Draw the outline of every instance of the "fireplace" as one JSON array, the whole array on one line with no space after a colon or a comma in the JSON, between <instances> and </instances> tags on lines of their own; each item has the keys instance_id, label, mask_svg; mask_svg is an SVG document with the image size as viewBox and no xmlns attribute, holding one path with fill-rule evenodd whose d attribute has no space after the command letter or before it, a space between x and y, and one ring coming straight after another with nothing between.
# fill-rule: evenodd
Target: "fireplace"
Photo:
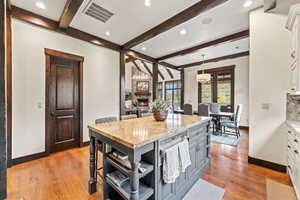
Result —
<instances>
[{"instance_id":1,"label":"fireplace","mask_svg":"<svg viewBox=\"0 0 300 200\"><path fill-rule=\"evenodd\" d=\"M138 97L137 102L138 107L148 107L149 105L149 99L147 98L139 98Z\"/></svg>"}]
</instances>

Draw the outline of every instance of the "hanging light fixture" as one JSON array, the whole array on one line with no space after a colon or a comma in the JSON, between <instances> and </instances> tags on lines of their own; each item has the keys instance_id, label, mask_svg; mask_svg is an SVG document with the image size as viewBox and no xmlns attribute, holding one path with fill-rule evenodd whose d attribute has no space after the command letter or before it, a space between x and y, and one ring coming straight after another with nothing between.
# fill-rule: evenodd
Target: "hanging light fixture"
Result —
<instances>
[{"instance_id":1,"label":"hanging light fixture","mask_svg":"<svg viewBox=\"0 0 300 200\"><path fill-rule=\"evenodd\" d=\"M202 73L197 75L197 81L201 83L202 84L209 83L211 79L211 74L207 73L206 72L205 74L203 69ZM205 60L204 59L205 55L204 54L202 55L203 59L203 63L202 63L203 65Z\"/></svg>"}]
</instances>

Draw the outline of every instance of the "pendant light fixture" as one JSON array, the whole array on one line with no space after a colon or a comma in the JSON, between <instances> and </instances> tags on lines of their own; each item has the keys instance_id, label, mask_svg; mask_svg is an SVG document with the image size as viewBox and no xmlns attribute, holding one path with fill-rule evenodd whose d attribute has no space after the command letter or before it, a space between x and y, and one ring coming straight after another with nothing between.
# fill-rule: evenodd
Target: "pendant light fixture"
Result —
<instances>
[{"instance_id":1,"label":"pendant light fixture","mask_svg":"<svg viewBox=\"0 0 300 200\"><path fill-rule=\"evenodd\" d=\"M201 83L202 84L209 83L211 79L211 74L203 72L205 71L203 70L202 69L202 73L197 75L197 81ZM202 58L203 56L203 63L202 63L203 65L205 61L204 59L205 55L203 53Z\"/></svg>"}]
</instances>

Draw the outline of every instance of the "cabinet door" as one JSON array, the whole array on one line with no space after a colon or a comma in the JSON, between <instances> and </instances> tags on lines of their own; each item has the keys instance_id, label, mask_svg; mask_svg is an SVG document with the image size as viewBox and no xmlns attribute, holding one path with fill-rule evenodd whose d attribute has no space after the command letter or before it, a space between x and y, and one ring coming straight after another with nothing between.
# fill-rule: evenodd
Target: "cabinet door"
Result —
<instances>
[{"instance_id":1,"label":"cabinet door","mask_svg":"<svg viewBox=\"0 0 300 200\"><path fill-rule=\"evenodd\" d=\"M192 178L196 176L197 176L198 172L198 168L199 166L198 161L199 157L198 159L198 154L197 150L198 142L194 141L196 142L192 141L194 142L190 144L190 150L191 164L188 168L189 177Z\"/></svg>"},{"instance_id":2,"label":"cabinet door","mask_svg":"<svg viewBox=\"0 0 300 200\"><path fill-rule=\"evenodd\" d=\"M294 187L297 192L297 194L300 194L300 160L298 156L298 160L297 158L295 164L295 169L293 170L295 170L293 174L294 183Z\"/></svg>"},{"instance_id":3,"label":"cabinet door","mask_svg":"<svg viewBox=\"0 0 300 200\"><path fill-rule=\"evenodd\" d=\"M163 166L160 167L159 184L159 190L158 199L170 200L175 199L176 195L176 182L171 184L168 184L164 183L163 176Z\"/></svg>"}]
</instances>

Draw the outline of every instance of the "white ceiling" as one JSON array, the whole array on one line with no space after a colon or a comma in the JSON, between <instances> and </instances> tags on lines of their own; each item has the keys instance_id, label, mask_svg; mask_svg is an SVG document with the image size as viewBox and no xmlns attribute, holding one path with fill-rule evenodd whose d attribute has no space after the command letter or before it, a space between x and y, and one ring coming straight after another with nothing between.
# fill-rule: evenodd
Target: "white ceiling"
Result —
<instances>
[{"instance_id":1,"label":"white ceiling","mask_svg":"<svg viewBox=\"0 0 300 200\"><path fill-rule=\"evenodd\" d=\"M100 37L121 45L159 24L169 18L175 15L185 9L198 2L200 0L151 0L152 6L147 8L144 4L144 0L93 0L94 2L110 11L114 14L111 19L104 23L98 21L82 13L82 11L89 2L89 0L85 0L83 4L77 13L74 19L71 24L71 26L80 30L96 35ZM109 37L105 35L105 31L110 31L111 35ZM171 2L172 6L169 6Z\"/></svg>"},{"instance_id":2,"label":"white ceiling","mask_svg":"<svg viewBox=\"0 0 300 200\"><path fill-rule=\"evenodd\" d=\"M249 50L249 38L245 38L245 39L233 41L234 42L230 42L219 44L219 45L206 48L199 50L196 52L182 56L178 56L173 58L167 59L166 62L177 66L186 64L196 62L202 61L203 59L202 55L204 54L205 56L204 58L205 60L219 57L237 53L244 52Z\"/></svg>"},{"instance_id":3,"label":"white ceiling","mask_svg":"<svg viewBox=\"0 0 300 200\"><path fill-rule=\"evenodd\" d=\"M103 23L83 14L83 10L90 0L85 0L83 4L80 8L71 24L72 27L121 45L125 43L182 11L183 10L200 1L198 0L151 0L152 6L146 7L143 0L91 0L115 14L107 23ZM249 28L249 10L263 5L263 0L252 0L253 4L247 8L243 7L245 0L229 0L229 1L188 21L141 44L135 47L134 50L156 58L180 50L227 35ZM172 58L166 61L175 65L181 65L202 60L201 54L206 54L205 59L218 57L248 50L248 39L222 44L216 47L210 47L189 55ZM12 4L16 6L30 11L48 18L58 21L67 0L12 0ZM45 11L35 6L37 1L43 2L46 6ZM203 19L212 18L211 24L202 24ZM187 35L180 35L179 33L183 29L187 30ZM110 37L105 34L106 30L110 32ZM141 50L142 47L147 47L146 51ZM235 50L236 45L241 47Z\"/></svg>"},{"instance_id":4,"label":"white ceiling","mask_svg":"<svg viewBox=\"0 0 300 200\"><path fill-rule=\"evenodd\" d=\"M58 21L65 5L67 0L11 0L12 5L19 7L37 14L51 19L57 21ZM38 8L35 4L40 1L44 3L46 7L46 9L45 10Z\"/></svg>"},{"instance_id":5,"label":"white ceiling","mask_svg":"<svg viewBox=\"0 0 300 200\"><path fill-rule=\"evenodd\" d=\"M253 0L253 4L249 8L244 8L243 5L245 1L243 0L229 0L229 1L207 12L202 14L195 18L187 22L177 26L172 29L153 38L135 47L134 46L134 50L151 56L157 58L173 52L197 45L204 42L213 40L217 38L231 34L243 30L247 29L249 26L249 10L257 7L263 5L263 0ZM209 25L202 24L202 20L206 18L212 18L213 21ZM179 33L181 29L185 29L188 33L185 35L180 35ZM148 49L145 51L141 50L142 47L146 47Z\"/></svg>"}]
</instances>

